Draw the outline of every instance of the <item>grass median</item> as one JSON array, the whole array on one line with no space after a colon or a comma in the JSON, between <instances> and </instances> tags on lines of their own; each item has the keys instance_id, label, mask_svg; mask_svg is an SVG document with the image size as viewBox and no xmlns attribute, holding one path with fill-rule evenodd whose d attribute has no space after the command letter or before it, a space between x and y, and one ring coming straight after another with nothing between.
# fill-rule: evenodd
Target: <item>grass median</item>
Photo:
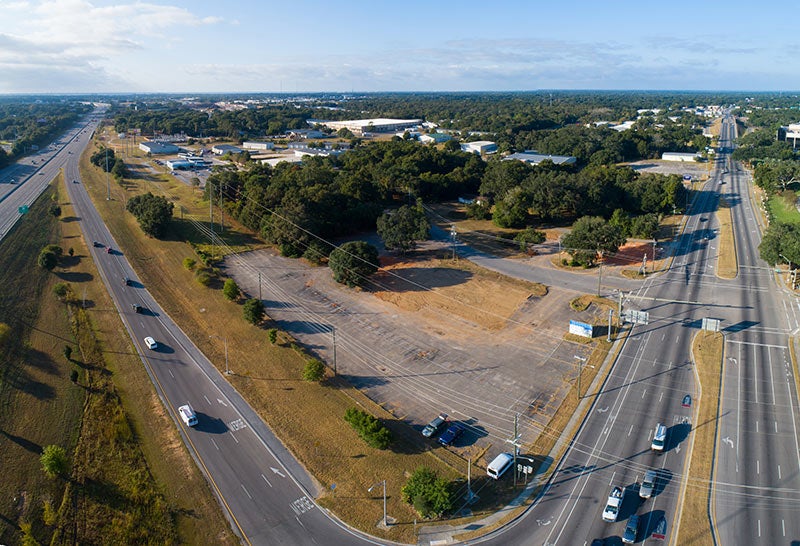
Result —
<instances>
[{"instance_id":1,"label":"grass median","mask_svg":"<svg viewBox=\"0 0 800 546\"><path fill-rule=\"evenodd\" d=\"M677 544L692 546L705 546L713 544L709 514L711 510L711 485L713 478L717 432L718 409L720 394L724 337L720 333L699 332L693 341L692 350L698 376L700 380L702 393L695 403L697 407L697 421L694 427L694 435L691 459L689 465L686 489L682 499L681 519L679 523Z\"/></svg>"},{"instance_id":2,"label":"grass median","mask_svg":"<svg viewBox=\"0 0 800 546\"><path fill-rule=\"evenodd\" d=\"M719 232L719 250L717 266L717 275L722 278L727 279L734 279L738 274L737 254L733 229L732 215L730 205L725 198L720 197L718 209L716 213L720 227Z\"/></svg>"}]
</instances>

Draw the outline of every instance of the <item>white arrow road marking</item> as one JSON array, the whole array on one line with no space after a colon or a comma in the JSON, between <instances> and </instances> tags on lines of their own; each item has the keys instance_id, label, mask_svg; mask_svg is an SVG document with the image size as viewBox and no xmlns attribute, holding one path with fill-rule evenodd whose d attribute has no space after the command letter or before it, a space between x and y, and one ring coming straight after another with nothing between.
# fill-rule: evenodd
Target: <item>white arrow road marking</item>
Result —
<instances>
[{"instance_id":1,"label":"white arrow road marking","mask_svg":"<svg viewBox=\"0 0 800 546\"><path fill-rule=\"evenodd\" d=\"M540 526L546 526L551 524L551 519L543 520L537 519L537 525Z\"/></svg>"},{"instance_id":2,"label":"white arrow road marking","mask_svg":"<svg viewBox=\"0 0 800 546\"><path fill-rule=\"evenodd\" d=\"M281 477L286 477L279 469L272 467L270 467L270 470L274 473Z\"/></svg>"},{"instance_id":3,"label":"white arrow road marking","mask_svg":"<svg viewBox=\"0 0 800 546\"><path fill-rule=\"evenodd\" d=\"M218 398L217 399L218 403L226 407L227 407L227 404L222 400Z\"/></svg>"},{"instance_id":4,"label":"white arrow road marking","mask_svg":"<svg viewBox=\"0 0 800 546\"><path fill-rule=\"evenodd\" d=\"M734 442L729 438L731 437L724 437L722 441L727 444L732 448L734 447Z\"/></svg>"},{"instance_id":5,"label":"white arrow road marking","mask_svg":"<svg viewBox=\"0 0 800 546\"><path fill-rule=\"evenodd\" d=\"M598 413L604 413L608 411L609 409L609 407L607 407L600 409L599 407L597 410Z\"/></svg>"},{"instance_id":6,"label":"white arrow road marking","mask_svg":"<svg viewBox=\"0 0 800 546\"><path fill-rule=\"evenodd\" d=\"M680 446L676 446L675 450L676 454L680 452L680 448L681 450Z\"/></svg>"}]
</instances>

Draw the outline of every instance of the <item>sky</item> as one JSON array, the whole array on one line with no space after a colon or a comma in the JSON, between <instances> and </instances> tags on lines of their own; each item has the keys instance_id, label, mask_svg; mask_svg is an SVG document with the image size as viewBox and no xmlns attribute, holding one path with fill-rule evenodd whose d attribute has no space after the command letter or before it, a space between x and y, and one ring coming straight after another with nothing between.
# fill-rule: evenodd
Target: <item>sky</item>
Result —
<instances>
[{"instance_id":1,"label":"sky","mask_svg":"<svg viewBox=\"0 0 800 546\"><path fill-rule=\"evenodd\" d=\"M800 89L800 56L794 50L799 9L794 1L776 0L768 3L707 0L656 2L644 0L541 1L461 0L456 2L405 0L216 0L129 1L125 0L0 0L0 93L188 93L454 91L520 91L544 89L697 90L791 91Z\"/></svg>"}]
</instances>

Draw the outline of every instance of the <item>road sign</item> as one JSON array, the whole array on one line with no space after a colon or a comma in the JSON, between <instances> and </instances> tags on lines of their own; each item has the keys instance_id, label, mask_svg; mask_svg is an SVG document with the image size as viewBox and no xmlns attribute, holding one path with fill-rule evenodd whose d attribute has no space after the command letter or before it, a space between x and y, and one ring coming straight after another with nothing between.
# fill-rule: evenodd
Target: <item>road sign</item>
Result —
<instances>
[{"instance_id":1,"label":"road sign","mask_svg":"<svg viewBox=\"0 0 800 546\"><path fill-rule=\"evenodd\" d=\"M628 309L623 312L623 321L636 324L645 324L645 325L649 323L649 312Z\"/></svg>"},{"instance_id":2,"label":"road sign","mask_svg":"<svg viewBox=\"0 0 800 546\"><path fill-rule=\"evenodd\" d=\"M692 400L690 395L688 394L683 398L682 403L682 407L686 408L690 408Z\"/></svg>"},{"instance_id":3,"label":"road sign","mask_svg":"<svg viewBox=\"0 0 800 546\"><path fill-rule=\"evenodd\" d=\"M655 529L651 535L653 539L661 541L665 540L666 536L667 526L666 518L662 516L656 525Z\"/></svg>"},{"instance_id":4,"label":"road sign","mask_svg":"<svg viewBox=\"0 0 800 546\"><path fill-rule=\"evenodd\" d=\"M593 338L593 329L592 325L574 320L570 320L569 329L569 333L580 336L589 338Z\"/></svg>"},{"instance_id":5,"label":"road sign","mask_svg":"<svg viewBox=\"0 0 800 546\"><path fill-rule=\"evenodd\" d=\"M702 318L702 329L706 331L718 332L720 328L720 319L710 318Z\"/></svg>"},{"instance_id":6,"label":"road sign","mask_svg":"<svg viewBox=\"0 0 800 546\"><path fill-rule=\"evenodd\" d=\"M692 175L686 174L684 175L683 176L683 180L687 181L691 181L692 179Z\"/></svg>"},{"instance_id":7,"label":"road sign","mask_svg":"<svg viewBox=\"0 0 800 546\"><path fill-rule=\"evenodd\" d=\"M19 214L25 214L29 211L29 207L28 205L25 205L18 207L18 210Z\"/></svg>"}]
</instances>

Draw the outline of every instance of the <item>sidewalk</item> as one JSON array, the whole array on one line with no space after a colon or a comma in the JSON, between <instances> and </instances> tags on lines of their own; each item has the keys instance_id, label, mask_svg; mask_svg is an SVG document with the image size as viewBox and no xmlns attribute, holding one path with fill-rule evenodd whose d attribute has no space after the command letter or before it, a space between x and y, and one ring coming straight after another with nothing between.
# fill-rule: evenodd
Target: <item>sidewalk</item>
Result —
<instances>
[{"instance_id":1,"label":"sidewalk","mask_svg":"<svg viewBox=\"0 0 800 546\"><path fill-rule=\"evenodd\" d=\"M418 545L442 546L461 542L456 536L466 533L474 533L483 529L499 527L501 521L506 525L526 512L520 512L514 517L509 516L527 501L541 486L545 485L552 475L552 469L558 466L557 456L563 456L566 447L574 438L588 413L589 407L595 400L595 396L584 396L560 437L546 457L546 462L539 467L525 488L507 505L498 511L479 520L459 525L434 525L421 527L418 533ZM619 347L627 338L627 331L623 330L621 336L615 341L602 366L596 375L587 392L598 392L601 384L606 379L609 368L619 353ZM541 489L539 496L545 491Z\"/></svg>"}]
</instances>

